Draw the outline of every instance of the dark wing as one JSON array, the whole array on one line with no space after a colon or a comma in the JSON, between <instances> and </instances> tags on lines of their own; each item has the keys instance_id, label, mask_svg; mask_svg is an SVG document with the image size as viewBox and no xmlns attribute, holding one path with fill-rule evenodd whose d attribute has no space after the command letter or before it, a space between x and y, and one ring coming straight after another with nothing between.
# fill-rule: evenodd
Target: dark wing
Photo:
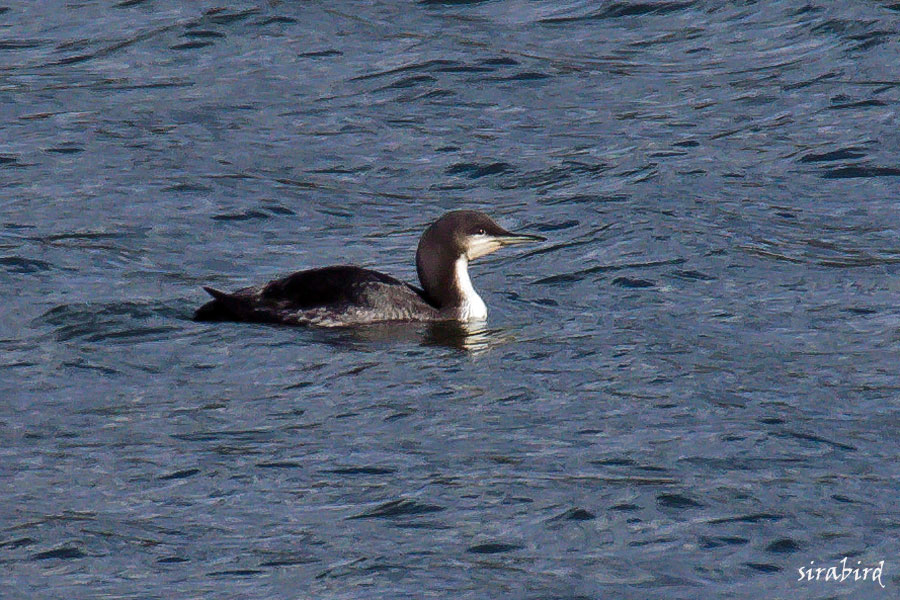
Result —
<instances>
[{"instance_id":1,"label":"dark wing","mask_svg":"<svg viewBox=\"0 0 900 600\"><path fill-rule=\"evenodd\" d=\"M406 287L415 290L411 286L390 276L372 270L351 266L333 266L329 267L301 271L268 283L261 289L261 299L278 302L288 302L292 308L299 309L348 304L358 304L366 301L361 293L367 283L386 284Z\"/></svg>"},{"instance_id":2,"label":"dark wing","mask_svg":"<svg viewBox=\"0 0 900 600\"><path fill-rule=\"evenodd\" d=\"M265 322L270 323L336 325L397 320L430 320L439 318L439 311L427 303L421 290L382 273L353 266L336 266L298 272L260 286L245 288L229 294L209 288L204 288L216 299L197 310L195 320L211 321L215 320Z\"/></svg>"}]
</instances>

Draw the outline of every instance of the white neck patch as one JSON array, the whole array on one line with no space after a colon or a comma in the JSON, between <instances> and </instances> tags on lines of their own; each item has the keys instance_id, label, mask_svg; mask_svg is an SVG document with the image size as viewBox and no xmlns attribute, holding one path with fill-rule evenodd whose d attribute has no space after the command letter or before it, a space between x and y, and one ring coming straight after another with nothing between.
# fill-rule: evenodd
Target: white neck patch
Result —
<instances>
[{"instance_id":1,"label":"white neck patch","mask_svg":"<svg viewBox=\"0 0 900 600\"><path fill-rule=\"evenodd\" d=\"M468 272L468 260L465 256L461 256L455 263L455 273L456 281L462 294L463 298L462 304L460 308L460 319L466 321L486 320L487 316L487 307L482 299L475 290L470 279Z\"/></svg>"}]
</instances>

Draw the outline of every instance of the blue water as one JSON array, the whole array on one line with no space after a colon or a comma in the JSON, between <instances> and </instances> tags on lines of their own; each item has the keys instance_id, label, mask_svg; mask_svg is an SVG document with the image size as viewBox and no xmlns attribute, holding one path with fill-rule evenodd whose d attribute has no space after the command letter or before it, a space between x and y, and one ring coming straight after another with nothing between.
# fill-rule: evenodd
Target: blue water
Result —
<instances>
[{"instance_id":1,"label":"blue water","mask_svg":"<svg viewBox=\"0 0 900 600\"><path fill-rule=\"evenodd\" d=\"M222 2L21 0L0 6L0 594L4 598L890 598L900 586L898 515L900 223L900 6L894 2ZM359 263L414 282L414 246L426 224L454 207L485 210L504 226L549 237L540 247L510 249L472 265L473 281L491 311L487 328L473 332L407 325L331 331L189 321L206 284L230 290L306 267ZM843 557L867 567L885 561L881 581L797 582L799 567L836 565Z\"/></svg>"}]
</instances>

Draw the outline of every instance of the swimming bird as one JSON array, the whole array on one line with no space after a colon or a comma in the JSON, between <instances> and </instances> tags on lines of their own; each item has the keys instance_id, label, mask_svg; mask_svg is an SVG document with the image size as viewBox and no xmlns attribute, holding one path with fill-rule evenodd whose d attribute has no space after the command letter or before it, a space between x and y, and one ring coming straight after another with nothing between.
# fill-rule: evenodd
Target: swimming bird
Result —
<instances>
[{"instance_id":1,"label":"swimming bird","mask_svg":"<svg viewBox=\"0 0 900 600\"><path fill-rule=\"evenodd\" d=\"M472 285L468 271L469 262L509 245L546 240L541 236L512 233L502 228L484 213L470 210L459 210L446 213L425 230L420 239L416 254L417 274L422 287L417 287L376 271L355 266L333 266L301 271L262 285L243 288L229 294L209 287L203 287L214 299L198 309L193 317L198 321L238 321L333 327L395 321L425 322L444 321L479 321L487 318L487 307Z\"/></svg>"}]
</instances>

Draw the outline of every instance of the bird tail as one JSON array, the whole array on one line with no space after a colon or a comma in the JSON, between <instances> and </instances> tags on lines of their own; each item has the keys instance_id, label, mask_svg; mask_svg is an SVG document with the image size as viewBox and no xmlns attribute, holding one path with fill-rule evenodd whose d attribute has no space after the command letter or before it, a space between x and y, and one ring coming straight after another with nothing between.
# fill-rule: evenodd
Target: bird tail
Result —
<instances>
[{"instance_id":1,"label":"bird tail","mask_svg":"<svg viewBox=\"0 0 900 600\"><path fill-rule=\"evenodd\" d=\"M193 317L193 321L227 321L234 320L237 315L232 309L237 300L229 294L204 285L203 289L214 298L212 301L208 302L197 309Z\"/></svg>"}]
</instances>

